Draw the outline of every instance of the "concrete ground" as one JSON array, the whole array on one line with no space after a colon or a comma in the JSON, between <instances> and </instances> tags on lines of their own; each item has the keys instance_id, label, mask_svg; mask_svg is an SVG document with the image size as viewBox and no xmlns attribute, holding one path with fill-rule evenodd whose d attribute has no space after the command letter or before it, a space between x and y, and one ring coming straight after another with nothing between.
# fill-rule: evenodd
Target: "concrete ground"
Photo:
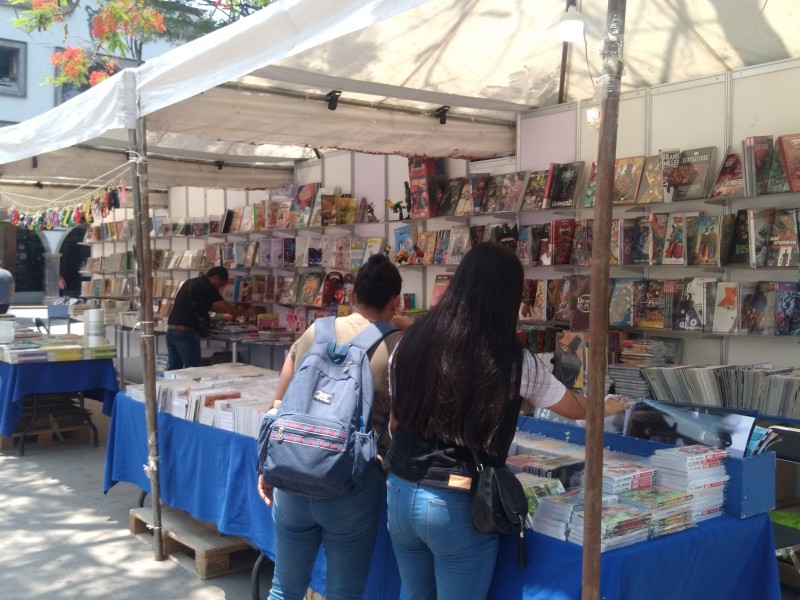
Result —
<instances>
[{"instance_id":1,"label":"concrete ground","mask_svg":"<svg viewBox=\"0 0 800 600\"><path fill-rule=\"evenodd\" d=\"M0 598L7 600L37 599L41 598L138 600L142 598L215 600L220 599L251 599L250 570L203 581L169 559L156 563L151 547L131 535L128 528L129 510L137 506L140 490L134 485L119 483L104 496L102 490L105 447L94 448L90 442L68 442L43 446L26 444L26 456L20 457L16 449L0 451L0 538L3 548L0 554ZM98 404L93 413L102 433L106 428ZM260 587L262 599L268 587L269 569L265 569L265 579Z\"/></svg>"},{"instance_id":2,"label":"concrete ground","mask_svg":"<svg viewBox=\"0 0 800 600\"><path fill-rule=\"evenodd\" d=\"M100 432L101 447L94 448L90 442L66 441L48 445L26 444L26 455L20 458L17 449L0 451L0 596L3 600L62 599L166 600L179 599L208 600L248 600L252 597L250 570L203 581L171 560L156 563L151 547L131 535L128 528L129 510L138 506L139 487L124 483L117 484L106 496L102 492L106 434L109 424L98 402L86 401ZM10 312L23 316L39 316L40 309L16 308ZM270 569L265 567L260 590L263 599L269 586Z\"/></svg>"}]
</instances>

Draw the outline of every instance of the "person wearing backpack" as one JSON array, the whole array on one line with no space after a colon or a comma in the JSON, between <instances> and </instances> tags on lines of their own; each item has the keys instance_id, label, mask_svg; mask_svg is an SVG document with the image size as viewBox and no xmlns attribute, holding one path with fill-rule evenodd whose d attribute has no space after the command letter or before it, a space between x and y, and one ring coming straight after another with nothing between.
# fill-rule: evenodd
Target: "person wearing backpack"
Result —
<instances>
[{"instance_id":1,"label":"person wearing backpack","mask_svg":"<svg viewBox=\"0 0 800 600\"><path fill-rule=\"evenodd\" d=\"M275 525L276 557L270 600L301 600L307 591L320 544L324 545L327 564L326 600L359 600L363 597L375 542L381 505L385 498L385 477L380 461L388 445L388 435L381 436L388 422L389 405L388 390L388 359L400 336L394 328L368 350L368 367L372 382L361 382L365 390L370 383L373 390L371 413L372 435L379 439L378 458L366 466L357 483L350 490L327 497L320 497L325 491L315 490L309 480L294 484L286 468L282 472L284 486L271 484L270 479L278 476L278 463L289 459L270 452L297 449L301 453L308 449L302 443L286 444L290 437L300 438L303 431L291 433L288 427L284 428L280 420L297 421L306 416L290 413L288 407L299 402L292 395L315 360L314 354L321 350L316 330L333 321L337 349L346 348L348 342L373 328L373 323L380 323L385 331L387 323L393 322L401 328L411 322L406 317L398 318L395 313L403 281L396 266L383 254L372 255L359 271L354 284L356 311L348 316L314 323L293 346L282 370L276 397L285 401L276 400L275 407L280 409L268 432L268 440L260 452L259 463L266 472L259 475L258 490L260 496L272 510ZM336 393L317 392L312 392L321 403L336 403ZM358 367L345 362L342 371ZM316 465L312 463L306 470L313 471Z\"/></svg>"},{"instance_id":2,"label":"person wearing backpack","mask_svg":"<svg viewBox=\"0 0 800 600\"><path fill-rule=\"evenodd\" d=\"M479 600L487 597L492 578L499 544L498 533L482 533L473 526L471 516L472 490L477 471L472 449L484 465L503 467L512 441L520 409L547 408L570 419L585 417L586 398L565 388L530 351L522 348L516 335L518 309L522 298L523 268L514 251L496 243L480 243L466 253L438 304L406 330L393 355L390 368L392 441L386 457L388 527L399 569L405 600ZM624 411L627 402L619 396L606 401L606 414Z\"/></svg>"}]
</instances>

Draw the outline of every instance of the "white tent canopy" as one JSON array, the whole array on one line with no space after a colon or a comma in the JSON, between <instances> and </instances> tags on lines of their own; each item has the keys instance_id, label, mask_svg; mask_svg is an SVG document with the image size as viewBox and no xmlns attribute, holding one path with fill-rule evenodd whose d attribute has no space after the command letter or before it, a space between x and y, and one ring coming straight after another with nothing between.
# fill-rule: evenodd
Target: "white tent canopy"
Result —
<instances>
[{"instance_id":1,"label":"white tent canopy","mask_svg":"<svg viewBox=\"0 0 800 600\"><path fill-rule=\"evenodd\" d=\"M216 158L255 164L287 164L315 156L311 148L340 148L369 152L461 157L475 159L514 154L515 124L517 113L557 103L562 47L555 28L565 8L565 0L351 0L284 0L225 28L169 52L136 69L123 72L65 104L24 123L0 129L0 165L83 142L124 145L125 137L113 130L133 126L134 118L146 116L149 149L156 153ZM699 77L778 60L800 57L800 3L793 0L627 0L622 91ZM599 48L606 26L606 2L578 2L586 21L586 44L573 43L568 51L566 99L591 99L603 66ZM335 88L343 92L337 111L330 111L322 96ZM451 106L446 125L440 125L433 112L441 105Z\"/></svg>"}]
</instances>

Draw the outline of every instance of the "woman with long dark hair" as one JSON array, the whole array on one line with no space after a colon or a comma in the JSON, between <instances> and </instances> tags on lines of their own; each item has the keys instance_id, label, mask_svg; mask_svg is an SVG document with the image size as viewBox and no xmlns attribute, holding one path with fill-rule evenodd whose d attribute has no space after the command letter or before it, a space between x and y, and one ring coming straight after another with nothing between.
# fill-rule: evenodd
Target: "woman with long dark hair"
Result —
<instances>
[{"instance_id":1,"label":"woman with long dark hair","mask_svg":"<svg viewBox=\"0 0 800 600\"><path fill-rule=\"evenodd\" d=\"M390 368L393 439L385 461L387 469L388 524L407 600L456 600L485 598L491 581L499 542L499 535L479 533L470 521L471 485L477 473L470 449L474 448L485 465L503 466L512 441L519 409L546 408L574 420L585 416L587 399L566 389L538 360L520 345L516 335L517 316L522 294L524 269L513 251L496 243L481 243L466 253L446 291L429 314L406 330L395 351ZM625 402L620 398L607 401L606 413L623 411Z\"/></svg>"}]
</instances>

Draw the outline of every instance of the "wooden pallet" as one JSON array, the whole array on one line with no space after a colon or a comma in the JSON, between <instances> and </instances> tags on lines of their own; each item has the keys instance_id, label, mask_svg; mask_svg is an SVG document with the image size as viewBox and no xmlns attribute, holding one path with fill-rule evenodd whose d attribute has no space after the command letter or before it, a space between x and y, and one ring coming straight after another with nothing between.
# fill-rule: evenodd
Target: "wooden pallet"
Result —
<instances>
[{"instance_id":1,"label":"wooden pallet","mask_svg":"<svg viewBox=\"0 0 800 600\"><path fill-rule=\"evenodd\" d=\"M75 441L84 442L89 440L90 436L90 429L88 425L84 423L76 425L60 425L57 433L54 429L49 427L29 430L25 437L25 445L31 444L45 445L63 441ZM12 449L19 446L23 432L13 432L11 437L0 436L0 450L5 450Z\"/></svg>"},{"instance_id":2,"label":"wooden pallet","mask_svg":"<svg viewBox=\"0 0 800 600\"><path fill-rule=\"evenodd\" d=\"M162 507L161 514L164 550L166 555L201 579L208 579L238 571L251 569L258 555L258 551L242 538L224 535L210 529L184 512ZM152 547L152 508L136 508L131 510L129 524L131 533Z\"/></svg>"}]
</instances>

